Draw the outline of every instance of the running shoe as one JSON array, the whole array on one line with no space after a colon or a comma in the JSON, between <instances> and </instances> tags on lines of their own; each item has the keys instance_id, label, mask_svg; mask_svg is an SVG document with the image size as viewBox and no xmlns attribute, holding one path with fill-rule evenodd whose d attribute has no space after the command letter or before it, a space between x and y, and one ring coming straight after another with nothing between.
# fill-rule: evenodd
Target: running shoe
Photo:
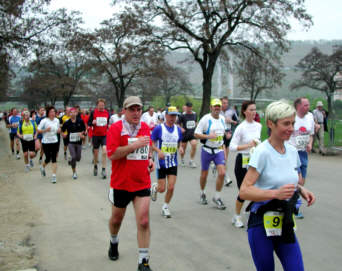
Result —
<instances>
[{"instance_id":1,"label":"running shoe","mask_svg":"<svg viewBox=\"0 0 342 271\"><path fill-rule=\"evenodd\" d=\"M75 181L78 177L76 172L74 172L72 176L72 177Z\"/></svg>"},{"instance_id":2,"label":"running shoe","mask_svg":"<svg viewBox=\"0 0 342 271\"><path fill-rule=\"evenodd\" d=\"M55 184L57 182L56 179L56 175L52 175L51 182L51 183Z\"/></svg>"},{"instance_id":3,"label":"running shoe","mask_svg":"<svg viewBox=\"0 0 342 271\"><path fill-rule=\"evenodd\" d=\"M16 159L19 160L20 160L20 155L18 154L16 154Z\"/></svg>"},{"instance_id":4,"label":"running shoe","mask_svg":"<svg viewBox=\"0 0 342 271\"><path fill-rule=\"evenodd\" d=\"M215 197L212 199L214 203L215 203L217 208L221 210L227 209L226 208L226 207L222 201L221 198L216 199Z\"/></svg>"},{"instance_id":5,"label":"running shoe","mask_svg":"<svg viewBox=\"0 0 342 271\"><path fill-rule=\"evenodd\" d=\"M26 165L25 168L25 172L30 172L31 171L31 167L28 165Z\"/></svg>"},{"instance_id":6,"label":"running shoe","mask_svg":"<svg viewBox=\"0 0 342 271\"><path fill-rule=\"evenodd\" d=\"M240 215L234 215L234 217L232 219L232 224L237 228L243 228L244 226L244 222L243 224L242 219Z\"/></svg>"},{"instance_id":7,"label":"running shoe","mask_svg":"<svg viewBox=\"0 0 342 271\"><path fill-rule=\"evenodd\" d=\"M228 175L227 173L224 178L224 185L227 187L232 184L232 181Z\"/></svg>"},{"instance_id":8,"label":"running shoe","mask_svg":"<svg viewBox=\"0 0 342 271\"><path fill-rule=\"evenodd\" d=\"M42 177L45 177L46 175L45 168L42 166L40 166L40 170Z\"/></svg>"},{"instance_id":9,"label":"running shoe","mask_svg":"<svg viewBox=\"0 0 342 271\"><path fill-rule=\"evenodd\" d=\"M189 165L190 168L196 168L197 167L196 163L192 160L190 160Z\"/></svg>"},{"instance_id":10,"label":"running shoe","mask_svg":"<svg viewBox=\"0 0 342 271\"><path fill-rule=\"evenodd\" d=\"M171 214L168 207L165 208L164 206L162 209L162 213L161 211L163 217L167 218L171 218Z\"/></svg>"},{"instance_id":11,"label":"running shoe","mask_svg":"<svg viewBox=\"0 0 342 271\"><path fill-rule=\"evenodd\" d=\"M304 216L302 212L297 212L299 213L294 216L298 219L304 219Z\"/></svg>"},{"instance_id":12,"label":"running shoe","mask_svg":"<svg viewBox=\"0 0 342 271\"><path fill-rule=\"evenodd\" d=\"M152 269L150 268L148 259L143 259L142 263L139 264L138 267L137 271L152 271Z\"/></svg>"},{"instance_id":13,"label":"running shoe","mask_svg":"<svg viewBox=\"0 0 342 271\"><path fill-rule=\"evenodd\" d=\"M110 246L108 252L108 256L110 260L115 261L119 258L118 245L118 243L112 244L114 243L110 242Z\"/></svg>"},{"instance_id":14,"label":"running shoe","mask_svg":"<svg viewBox=\"0 0 342 271\"><path fill-rule=\"evenodd\" d=\"M97 176L98 172L98 170L97 166L94 166L94 168L93 172L94 176Z\"/></svg>"},{"instance_id":15,"label":"running shoe","mask_svg":"<svg viewBox=\"0 0 342 271\"><path fill-rule=\"evenodd\" d=\"M32 159L28 162L30 163L30 167L33 168L34 166L33 160Z\"/></svg>"},{"instance_id":16,"label":"running shoe","mask_svg":"<svg viewBox=\"0 0 342 271\"><path fill-rule=\"evenodd\" d=\"M157 199L157 188L158 184L157 183L153 183L151 189L151 199L152 201L156 201Z\"/></svg>"},{"instance_id":17,"label":"running shoe","mask_svg":"<svg viewBox=\"0 0 342 271\"><path fill-rule=\"evenodd\" d=\"M185 163L184 159L181 159L181 166L184 167L185 167Z\"/></svg>"},{"instance_id":18,"label":"running shoe","mask_svg":"<svg viewBox=\"0 0 342 271\"><path fill-rule=\"evenodd\" d=\"M103 168L101 172L101 177L102 179L106 179L106 172Z\"/></svg>"},{"instance_id":19,"label":"running shoe","mask_svg":"<svg viewBox=\"0 0 342 271\"><path fill-rule=\"evenodd\" d=\"M200 198L200 203L203 205L207 205L208 203L206 196L206 194L205 193L201 193Z\"/></svg>"}]
</instances>

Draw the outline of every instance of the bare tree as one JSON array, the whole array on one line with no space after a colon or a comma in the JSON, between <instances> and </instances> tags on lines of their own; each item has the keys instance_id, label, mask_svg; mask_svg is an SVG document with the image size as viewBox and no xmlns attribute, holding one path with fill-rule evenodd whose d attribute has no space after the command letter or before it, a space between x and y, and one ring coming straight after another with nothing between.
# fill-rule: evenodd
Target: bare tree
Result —
<instances>
[{"instance_id":1,"label":"bare tree","mask_svg":"<svg viewBox=\"0 0 342 271\"><path fill-rule=\"evenodd\" d=\"M280 70L283 66L280 58L281 54L276 48L266 46L259 50L260 54L256 54L248 50L242 50L238 52L238 59L235 64L236 66L236 72L239 78L238 86L241 87L243 93L249 94L251 100L255 101L258 96L263 92L272 90L276 87L282 85L282 80L286 75Z\"/></svg>"},{"instance_id":2,"label":"bare tree","mask_svg":"<svg viewBox=\"0 0 342 271\"><path fill-rule=\"evenodd\" d=\"M227 46L231 47L238 46L245 47L253 51L258 51L253 44L271 41L280 47L287 47L285 37L290 28L289 18L293 17L297 20L307 25L311 25L311 18L306 12L303 0L266 1L254 0L191 1L193 0L184 1L168 0L160 1L144 0L125 1L129 4L135 3L136 16L144 17L146 22L153 23L155 27L152 33L156 40L171 50L186 50L191 53L192 57L201 67L203 80L202 85L203 91L202 95L203 101L200 115L208 112L211 95L213 76L216 62L223 47ZM115 3L120 1L112 1Z\"/></svg>"},{"instance_id":3,"label":"bare tree","mask_svg":"<svg viewBox=\"0 0 342 271\"><path fill-rule=\"evenodd\" d=\"M85 35L81 44L86 51L90 52L97 61L97 65L96 69L100 75L105 74L108 80L113 86L112 90L119 107L122 107L126 92L134 81L148 71L148 66L162 56L163 52L156 44L151 44L147 38L151 33L150 28L146 28L140 18L133 15L132 12L125 11L118 15L114 15L112 18L101 23L101 28L96 30L94 34Z\"/></svg>"},{"instance_id":4,"label":"bare tree","mask_svg":"<svg viewBox=\"0 0 342 271\"><path fill-rule=\"evenodd\" d=\"M26 56L34 44L38 44L43 33L61 23L62 21L60 15L61 11L59 10L49 13L46 10L47 5L51 0L0 0L0 63L0 99L4 97L9 86L10 74L11 76L9 62L14 59L18 59L18 56Z\"/></svg>"},{"instance_id":5,"label":"bare tree","mask_svg":"<svg viewBox=\"0 0 342 271\"><path fill-rule=\"evenodd\" d=\"M297 69L302 72L301 79L298 81L294 82L291 86L292 89L296 89L306 87L322 92L326 95L328 103L328 112L333 113L332 103L333 95L336 90L336 82L334 79L337 73L341 71L342 63L342 46L340 45L335 47L333 53L329 55L322 53L319 49L315 47L303 58L299 62L296 66Z\"/></svg>"}]
</instances>

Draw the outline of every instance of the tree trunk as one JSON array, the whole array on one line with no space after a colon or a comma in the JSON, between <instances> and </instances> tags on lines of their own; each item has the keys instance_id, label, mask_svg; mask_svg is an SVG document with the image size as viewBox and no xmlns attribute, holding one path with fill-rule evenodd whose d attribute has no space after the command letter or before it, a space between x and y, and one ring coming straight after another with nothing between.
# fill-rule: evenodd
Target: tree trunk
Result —
<instances>
[{"instance_id":1,"label":"tree trunk","mask_svg":"<svg viewBox=\"0 0 342 271\"><path fill-rule=\"evenodd\" d=\"M212 88L212 81L216 60L218 58L211 57L210 61L209 59L208 67L205 66L207 65L201 65L203 77L202 88L203 89L202 96L202 104L200 114L200 118L204 115L209 112L210 108L210 104Z\"/></svg>"}]
</instances>

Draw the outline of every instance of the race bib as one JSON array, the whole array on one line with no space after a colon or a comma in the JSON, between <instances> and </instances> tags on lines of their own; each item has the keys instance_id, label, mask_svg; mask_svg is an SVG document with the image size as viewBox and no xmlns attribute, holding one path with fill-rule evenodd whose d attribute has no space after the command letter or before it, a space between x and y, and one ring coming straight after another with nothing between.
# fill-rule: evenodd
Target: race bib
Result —
<instances>
[{"instance_id":1,"label":"race bib","mask_svg":"<svg viewBox=\"0 0 342 271\"><path fill-rule=\"evenodd\" d=\"M107 118L103 117L97 117L96 120L96 126L106 126L107 124Z\"/></svg>"},{"instance_id":2,"label":"race bib","mask_svg":"<svg viewBox=\"0 0 342 271\"><path fill-rule=\"evenodd\" d=\"M295 137L296 143L297 148L301 150L305 150L310 140L310 135L299 135Z\"/></svg>"},{"instance_id":3,"label":"race bib","mask_svg":"<svg viewBox=\"0 0 342 271\"><path fill-rule=\"evenodd\" d=\"M282 234L282 229L284 214L283 212L269 211L264 214L263 219L264 226L266 233L267 236L281 236ZM294 226L294 230L296 230L296 223L293 215Z\"/></svg>"},{"instance_id":4,"label":"race bib","mask_svg":"<svg viewBox=\"0 0 342 271\"><path fill-rule=\"evenodd\" d=\"M187 121L186 124L186 128L189 129L194 129L196 126L196 122L194 121Z\"/></svg>"},{"instance_id":5,"label":"race bib","mask_svg":"<svg viewBox=\"0 0 342 271\"><path fill-rule=\"evenodd\" d=\"M162 142L162 144L161 148L162 152L166 155L170 155L168 156L175 154L177 151L178 143L176 142Z\"/></svg>"},{"instance_id":6,"label":"race bib","mask_svg":"<svg viewBox=\"0 0 342 271\"><path fill-rule=\"evenodd\" d=\"M76 142L80 141L80 137L79 133L70 133L69 137L69 141L72 142Z\"/></svg>"},{"instance_id":7,"label":"race bib","mask_svg":"<svg viewBox=\"0 0 342 271\"><path fill-rule=\"evenodd\" d=\"M50 134L46 135L44 139L45 139L44 142L45 143L49 144L50 143L54 143L58 142L57 136L56 134L52 135L51 134L49 135Z\"/></svg>"},{"instance_id":8,"label":"race bib","mask_svg":"<svg viewBox=\"0 0 342 271\"><path fill-rule=\"evenodd\" d=\"M24 140L27 141L32 141L33 139L33 134L24 134L23 137Z\"/></svg>"},{"instance_id":9,"label":"race bib","mask_svg":"<svg viewBox=\"0 0 342 271\"><path fill-rule=\"evenodd\" d=\"M217 136L216 138L210 139L210 141L215 142L219 142L223 141L224 132L220 130L216 130L215 132Z\"/></svg>"},{"instance_id":10,"label":"race bib","mask_svg":"<svg viewBox=\"0 0 342 271\"><path fill-rule=\"evenodd\" d=\"M148 144L147 146L144 146L135 150L131 153L127 155L126 159L129 160L148 160L149 148ZM139 139L137 138L128 138L128 145L132 144Z\"/></svg>"},{"instance_id":11,"label":"race bib","mask_svg":"<svg viewBox=\"0 0 342 271\"><path fill-rule=\"evenodd\" d=\"M247 168L248 165L250 160L250 154L242 154L242 168Z\"/></svg>"},{"instance_id":12,"label":"race bib","mask_svg":"<svg viewBox=\"0 0 342 271\"><path fill-rule=\"evenodd\" d=\"M12 124L13 128L17 128L19 126L19 122L13 122Z\"/></svg>"}]
</instances>

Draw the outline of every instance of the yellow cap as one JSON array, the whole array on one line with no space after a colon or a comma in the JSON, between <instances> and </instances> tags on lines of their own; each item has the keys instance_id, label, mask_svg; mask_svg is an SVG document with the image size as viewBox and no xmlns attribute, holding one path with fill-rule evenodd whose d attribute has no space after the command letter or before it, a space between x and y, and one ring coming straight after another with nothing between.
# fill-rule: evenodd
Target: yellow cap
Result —
<instances>
[{"instance_id":1,"label":"yellow cap","mask_svg":"<svg viewBox=\"0 0 342 271\"><path fill-rule=\"evenodd\" d=\"M212 99L211 102L211 106L222 106L222 103L220 99Z\"/></svg>"},{"instance_id":2,"label":"yellow cap","mask_svg":"<svg viewBox=\"0 0 342 271\"><path fill-rule=\"evenodd\" d=\"M168 108L167 106L166 113L166 114L171 115L178 115L178 111L176 107L174 106L169 106Z\"/></svg>"}]
</instances>

